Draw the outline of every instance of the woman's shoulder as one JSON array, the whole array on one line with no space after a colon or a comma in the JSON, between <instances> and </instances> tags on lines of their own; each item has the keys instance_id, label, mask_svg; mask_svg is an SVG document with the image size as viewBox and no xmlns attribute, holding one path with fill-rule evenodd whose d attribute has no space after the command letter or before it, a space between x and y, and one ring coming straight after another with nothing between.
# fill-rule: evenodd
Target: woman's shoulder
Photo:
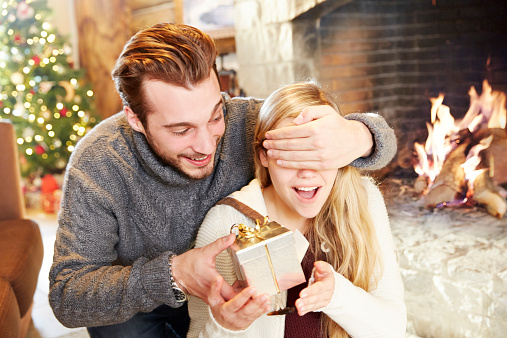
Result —
<instances>
[{"instance_id":1,"label":"woman's shoulder","mask_svg":"<svg viewBox=\"0 0 507 338\"><path fill-rule=\"evenodd\" d=\"M377 183L372 177L368 176L362 176L362 180L363 186L366 190L369 196L372 195L382 194L381 193Z\"/></svg>"},{"instance_id":2,"label":"woman's shoulder","mask_svg":"<svg viewBox=\"0 0 507 338\"><path fill-rule=\"evenodd\" d=\"M199 230L196 243L196 246L202 246L210 243L219 238L229 234L232 226L239 223L248 224L254 223L250 219L237 209L229 205L223 204L218 204L211 208L208 212ZM228 196L234 198L254 209L263 215L267 215L266 209L262 195L262 191L256 180L252 180L250 184L244 187L240 190L233 193Z\"/></svg>"}]
</instances>

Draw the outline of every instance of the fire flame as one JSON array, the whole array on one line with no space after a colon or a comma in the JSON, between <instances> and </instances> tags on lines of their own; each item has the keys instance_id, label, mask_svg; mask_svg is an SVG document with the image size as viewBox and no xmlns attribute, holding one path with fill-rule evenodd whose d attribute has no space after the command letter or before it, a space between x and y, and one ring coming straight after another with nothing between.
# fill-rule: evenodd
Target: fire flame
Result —
<instances>
[{"instance_id":1,"label":"fire flame","mask_svg":"<svg viewBox=\"0 0 507 338\"><path fill-rule=\"evenodd\" d=\"M489 128L500 128L505 129L507 120L506 101L505 92L493 91L488 82L484 79L482 93L480 97L473 86L469 89L470 107L462 121L456 121L450 113L450 108L442 103L445 95L441 94L436 98L431 98L431 124L427 122L428 137L424 146L418 143L413 144L419 160L415 165L414 169L419 176L427 177L429 181L428 189L440 172L447 156L459 141L459 131L468 128L472 133L482 126ZM481 162L480 152L490 146L493 136L489 136L471 149L467 157L466 162L462 164L469 186L473 187L473 182L475 178L487 169L476 170L477 165Z\"/></svg>"}]
</instances>

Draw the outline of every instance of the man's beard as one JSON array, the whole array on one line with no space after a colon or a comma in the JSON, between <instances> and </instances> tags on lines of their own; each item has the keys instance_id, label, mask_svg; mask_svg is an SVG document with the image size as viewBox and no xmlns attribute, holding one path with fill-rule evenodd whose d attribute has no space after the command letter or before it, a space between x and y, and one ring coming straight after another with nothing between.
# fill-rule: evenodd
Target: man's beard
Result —
<instances>
[{"instance_id":1,"label":"man's beard","mask_svg":"<svg viewBox=\"0 0 507 338\"><path fill-rule=\"evenodd\" d=\"M196 168L197 174L192 174L186 171L185 170L180 160L182 157L195 158L202 158L208 155L199 153L195 153L190 156L187 154L178 154L176 158L170 156L166 156L153 141L148 131L147 130L146 137L147 141L151 149L159 160L165 165L169 166L183 175L190 179L195 180L200 180L206 178L212 174L214 169L214 163L216 152L216 150L209 164L201 168ZM216 146L218 146L220 139L219 139Z\"/></svg>"}]
</instances>

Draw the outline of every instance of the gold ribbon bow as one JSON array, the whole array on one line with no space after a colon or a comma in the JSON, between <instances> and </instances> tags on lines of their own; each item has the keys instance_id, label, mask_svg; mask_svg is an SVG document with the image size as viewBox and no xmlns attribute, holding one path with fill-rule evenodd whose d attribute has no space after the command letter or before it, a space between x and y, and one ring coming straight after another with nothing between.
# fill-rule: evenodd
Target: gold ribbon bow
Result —
<instances>
[{"instance_id":1,"label":"gold ribbon bow","mask_svg":"<svg viewBox=\"0 0 507 338\"><path fill-rule=\"evenodd\" d=\"M234 228L238 229L239 232L237 236L247 239L253 238L255 237L260 239L262 240L266 239L261 235L261 227L262 227L268 223L269 223L269 221L268 217L264 217L263 224L261 225L259 220L256 220L256 224L255 227L251 227L243 224L242 223L238 224L234 224L231 228L230 231L232 234Z\"/></svg>"}]
</instances>

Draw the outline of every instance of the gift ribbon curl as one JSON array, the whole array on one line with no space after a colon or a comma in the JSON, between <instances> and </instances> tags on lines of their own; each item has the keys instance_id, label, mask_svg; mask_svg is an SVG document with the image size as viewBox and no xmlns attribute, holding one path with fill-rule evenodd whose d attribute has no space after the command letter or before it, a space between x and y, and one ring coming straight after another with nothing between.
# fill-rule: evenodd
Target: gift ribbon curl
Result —
<instances>
[{"instance_id":1,"label":"gift ribbon curl","mask_svg":"<svg viewBox=\"0 0 507 338\"><path fill-rule=\"evenodd\" d=\"M237 236L247 239L253 238L255 237L262 240L266 240L265 239L261 234L261 227L265 226L269 221L268 217L264 217L263 224L261 225L259 220L256 220L256 224L255 227L251 227L243 224L242 223L238 224L234 224L231 228L230 231L232 234L234 228L238 229L239 232Z\"/></svg>"}]
</instances>

